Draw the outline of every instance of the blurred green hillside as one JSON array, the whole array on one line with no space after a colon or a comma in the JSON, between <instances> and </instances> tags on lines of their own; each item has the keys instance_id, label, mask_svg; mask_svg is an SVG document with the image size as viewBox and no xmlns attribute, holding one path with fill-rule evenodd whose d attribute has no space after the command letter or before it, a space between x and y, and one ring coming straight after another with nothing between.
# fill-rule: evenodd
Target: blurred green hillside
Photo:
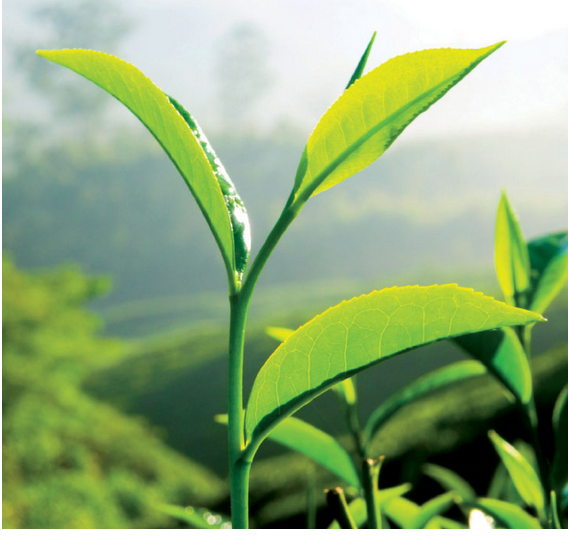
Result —
<instances>
[{"instance_id":1,"label":"blurred green hillside","mask_svg":"<svg viewBox=\"0 0 568 536\"><path fill-rule=\"evenodd\" d=\"M120 341L100 337L101 322L82 306L109 286L105 280L88 278L75 268L64 268L39 275L31 275L18 270L9 258L3 258L3 528L139 528L172 526L172 520L154 509L156 505L165 502L206 505L216 501L226 492L224 482L207 470L164 445L158 433L142 419L128 416L86 394L82 388L83 381L97 371L121 360L126 349Z\"/></svg>"}]
</instances>

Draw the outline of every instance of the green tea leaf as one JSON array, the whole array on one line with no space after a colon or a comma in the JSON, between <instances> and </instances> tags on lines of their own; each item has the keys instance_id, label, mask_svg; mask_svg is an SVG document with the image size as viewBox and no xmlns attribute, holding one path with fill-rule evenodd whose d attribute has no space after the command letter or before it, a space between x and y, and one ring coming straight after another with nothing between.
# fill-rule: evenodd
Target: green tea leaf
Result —
<instances>
[{"instance_id":1,"label":"green tea leaf","mask_svg":"<svg viewBox=\"0 0 568 536\"><path fill-rule=\"evenodd\" d=\"M208 223L221 251L228 272L233 280L235 277L236 267L232 227L223 194L207 158L202 148L187 124L162 91L149 80L140 70L128 63L111 55L95 51L75 49L76 50L38 50L38 55L72 70L88 79L116 98L129 109L149 130L168 155L184 179Z\"/></svg>"},{"instance_id":2,"label":"green tea leaf","mask_svg":"<svg viewBox=\"0 0 568 536\"><path fill-rule=\"evenodd\" d=\"M177 519L185 522L192 527L196 529L231 529L231 521L220 515L212 512L204 508L184 507L173 505L164 504L157 507L160 511Z\"/></svg>"},{"instance_id":3,"label":"green tea leaf","mask_svg":"<svg viewBox=\"0 0 568 536\"><path fill-rule=\"evenodd\" d=\"M495 265L498 280L507 302L513 305L524 306L523 299L530 286L530 276L531 270L527 245L523 237L519 224L504 192L503 191L498 208L497 213L495 236Z\"/></svg>"},{"instance_id":4,"label":"green tea leaf","mask_svg":"<svg viewBox=\"0 0 568 536\"><path fill-rule=\"evenodd\" d=\"M482 498L473 502L465 501L463 504L469 507L478 509L495 519L498 524L505 528L514 529L540 529L541 527L537 519L528 514L521 507L499 500L486 498Z\"/></svg>"},{"instance_id":5,"label":"green tea leaf","mask_svg":"<svg viewBox=\"0 0 568 536\"><path fill-rule=\"evenodd\" d=\"M233 235L235 259L235 269L238 282L241 282L249 261L251 248L251 234L249 218L244 205L231 179L204 133L192 116L185 110L181 104L169 95L168 99L185 121L193 134L198 141L211 167L223 194L231 223Z\"/></svg>"},{"instance_id":6,"label":"green tea leaf","mask_svg":"<svg viewBox=\"0 0 568 536\"><path fill-rule=\"evenodd\" d=\"M529 361L518 338L512 329L505 328L499 331L487 331L463 336L453 339L455 343L475 358L481 361L489 370L521 404L525 405L529 403L532 397L532 378Z\"/></svg>"},{"instance_id":7,"label":"green tea leaf","mask_svg":"<svg viewBox=\"0 0 568 536\"><path fill-rule=\"evenodd\" d=\"M303 203L312 195L319 193L341 182L365 168L381 156L409 124L463 78L484 59L500 47L503 43L477 50L439 49L416 52L393 58L364 76L345 91L323 116L309 138L303 158L297 172L294 189L294 200Z\"/></svg>"},{"instance_id":8,"label":"green tea leaf","mask_svg":"<svg viewBox=\"0 0 568 536\"><path fill-rule=\"evenodd\" d=\"M470 332L498 328L504 326L532 323L543 319L540 315L512 307L476 292L453 285L391 288L354 298L329 309L300 328L280 345L259 371L252 389L246 414L246 429L248 442L254 441L256 447L274 426L338 382L380 361L415 347Z\"/></svg>"},{"instance_id":9,"label":"green tea leaf","mask_svg":"<svg viewBox=\"0 0 568 536\"><path fill-rule=\"evenodd\" d=\"M535 507L541 518L546 518L545 511L545 493L539 478L533 467L521 454L515 447L504 440L494 431L490 431L489 436L498 454L505 466L517 490L527 505Z\"/></svg>"},{"instance_id":10,"label":"green tea leaf","mask_svg":"<svg viewBox=\"0 0 568 536\"><path fill-rule=\"evenodd\" d=\"M357 488L361 487L359 476L348 453L333 437L310 424L294 417L288 417L273 429L268 438L309 457L351 485Z\"/></svg>"},{"instance_id":11,"label":"green tea leaf","mask_svg":"<svg viewBox=\"0 0 568 536\"><path fill-rule=\"evenodd\" d=\"M424 473L437 482L448 491L453 491L463 499L471 500L475 500L476 496L475 490L470 485L467 481L453 471L443 467L433 464L425 464L422 469Z\"/></svg>"},{"instance_id":12,"label":"green tea leaf","mask_svg":"<svg viewBox=\"0 0 568 536\"><path fill-rule=\"evenodd\" d=\"M346 87L347 89L362 76L370 53L376 36L376 30L372 36L372 37L365 50L359 62Z\"/></svg>"},{"instance_id":13,"label":"green tea leaf","mask_svg":"<svg viewBox=\"0 0 568 536\"><path fill-rule=\"evenodd\" d=\"M404 406L448 385L461 380L481 375L487 372L485 366L476 361L463 361L444 367L422 376L394 394L381 404L370 416L365 427L364 433L365 441L369 441L396 412Z\"/></svg>"},{"instance_id":14,"label":"green tea leaf","mask_svg":"<svg viewBox=\"0 0 568 536\"><path fill-rule=\"evenodd\" d=\"M334 391L346 404L351 405L356 402L356 390L352 378L348 378L332 387ZM291 335L294 333L294 330L288 328L276 327L267 327L265 331L269 336L278 341L283 342Z\"/></svg>"},{"instance_id":15,"label":"green tea leaf","mask_svg":"<svg viewBox=\"0 0 568 536\"><path fill-rule=\"evenodd\" d=\"M555 451L551 474L553 486L560 492L563 487L568 485L568 389L568 383L561 392L556 402L553 413L553 424L555 439Z\"/></svg>"},{"instance_id":16,"label":"green tea leaf","mask_svg":"<svg viewBox=\"0 0 568 536\"><path fill-rule=\"evenodd\" d=\"M541 314L543 313L563 287L568 280L568 231L548 235L528 242L528 249L531 267L531 284L530 309Z\"/></svg>"}]
</instances>

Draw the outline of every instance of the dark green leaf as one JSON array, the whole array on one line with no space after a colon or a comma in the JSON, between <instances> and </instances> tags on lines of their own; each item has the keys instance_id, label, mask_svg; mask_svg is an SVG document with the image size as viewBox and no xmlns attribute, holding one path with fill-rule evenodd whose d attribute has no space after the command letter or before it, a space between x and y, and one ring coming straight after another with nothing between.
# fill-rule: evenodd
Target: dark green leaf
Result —
<instances>
[{"instance_id":1,"label":"dark green leaf","mask_svg":"<svg viewBox=\"0 0 568 536\"><path fill-rule=\"evenodd\" d=\"M397 497L390 500L384 504L383 509L388 517L404 529L421 529L425 527L429 521L438 516L452 506L455 501L455 495L452 491L436 497L420 506L402 497Z\"/></svg>"},{"instance_id":2,"label":"dark green leaf","mask_svg":"<svg viewBox=\"0 0 568 536\"><path fill-rule=\"evenodd\" d=\"M532 397L532 379L530 365L522 345L513 330L507 328L497 331L487 331L479 333L465 335L454 339L455 343L475 358L481 361L488 369L513 395L521 404L525 405L529 403Z\"/></svg>"},{"instance_id":3,"label":"dark green leaf","mask_svg":"<svg viewBox=\"0 0 568 536\"><path fill-rule=\"evenodd\" d=\"M347 89L362 76L371 50L376 36L376 30L366 48L364 53L359 62L346 87Z\"/></svg>"},{"instance_id":4,"label":"dark green leaf","mask_svg":"<svg viewBox=\"0 0 568 536\"><path fill-rule=\"evenodd\" d=\"M293 417L288 417L273 429L268 438L297 451L309 457L351 485L357 488L361 486L358 474L349 455L333 437L308 423Z\"/></svg>"},{"instance_id":5,"label":"dark green leaf","mask_svg":"<svg viewBox=\"0 0 568 536\"><path fill-rule=\"evenodd\" d=\"M568 279L568 231L548 235L528 242L528 249L531 267L531 284L530 309L541 314L543 313L563 287Z\"/></svg>"},{"instance_id":6,"label":"dark green leaf","mask_svg":"<svg viewBox=\"0 0 568 536\"><path fill-rule=\"evenodd\" d=\"M519 224L504 192L503 193L498 207L495 236L495 263L498 280L507 302L513 305L524 306L525 293L529 290L530 280L530 263L527 245L523 237Z\"/></svg>"},{"instance_id":7,"label":"dark green leaf","mask_svg":"<svg viewBox=\"0 0 568 536\"><path fill-rule=\"evenodd\" d=\"M463 361L438 369L419 378L384 401L370 416L365 427L364 436L366 441L370 441L378 431L396 412L407 404L417 400L445 386L461 380L481 375L486 373L486 367L476 361Z\"/></svg>"},{"instance_id":8,"label":"dark green leaf","mask_svg":"<svg viewBox=\"0 0 568 536\"><path fill-rule=\"evenodd\" d=\"M419 346L465 333L514 325L533 323L543 318L534 313L514 308L478 293L452 285L443 286L391 288L358 297L329 309L300 328L280 345L259 371L250 396L246 416L246 427L248 442L253 442L253 451L276 424L340 381L382 360Z\"/></svg>"},{"instance_id":9,"label":"dark green leaf","mask_svg":"<svg viewBox=\"0 0 568 536\"><path fill-rule=\"evenodd\" d=\"M236 278L240 284L249 262L251 246L251 234L249 218L244 205L233 183L224 167L204 133L192 116L186 111L180 103L168 95L169 100L183 118L198 141L211 167L223 194L231 222L234 244Z\"/></svg>"}]
</instances>

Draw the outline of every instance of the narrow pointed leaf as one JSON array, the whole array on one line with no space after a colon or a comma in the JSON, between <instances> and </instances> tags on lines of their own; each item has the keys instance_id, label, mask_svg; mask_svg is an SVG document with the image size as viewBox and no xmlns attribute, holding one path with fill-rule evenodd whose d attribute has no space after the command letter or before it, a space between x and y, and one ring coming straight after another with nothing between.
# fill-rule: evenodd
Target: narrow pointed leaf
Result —
<instances>
[{"instance_id":1,"label":"narrow pointed leaf","mask_svg":"<svg viewBox=\"0 0 568 536\"><path fill-rule=\"evenodd\" d=\"M527 245L524 239L517 219L509 203L504 191L498 207L497 214L495 236L495 265L498 280L507 302L514 305L527 305L522 301L525 299L524 294L528 291L530 284L530 274L531 270Z\"/></svg>"},{"instance_id":2,"label":"narrow pointed leaf","mask_svg":"<svg viewBox=\"0 0 568 536\"><path fill-rule=\"evenodd\" d=\"M276 424L340 381L385 359L418 346L470 332L541 321L540 315L512 307L476 292L453 285L444 286L391 288L354 298L329 309L300 328L280 345L259 371L250 395L246 415L246 429L248 441L257 445Z\"/></svg>"},{"instance_id":3,"label":"narrow pointed leaf","mask_svg":"<svg viewBox=\"0 0 568 536\"><path fill-rule=\"evenodd\" d=\"M246 209L233 183L224 167L204 133L190 113L177 101L173 97L167 96L170 102L182 117L199 143L209 163L223 194L232 227L234 247L235 269L237 280L241 282L249 261L251 248L251 234L249 218Z\"/></svg>"},{"instance_id":4,"label":"narrow pointed leaf","mask_svg":"<svg viewBox=\"0 0 568 536\"><path fill-rule=\"evenodd\" d=\"M499 331L488 331L457 337L454 342L473 357L481 361L488 369L522 405L528 404L532 397L532 376L529 362L524 350L517 336L512 329L505 328Z\"/></svg>"},{"instance_id":5,"label":"narrow pointed leaf","mask_svg":"<svg viewBox=\"0 0 568 536\"><path fill-rule=\"evenodd\" d=\"M425 503L421 506L418 514L411 522L408 528L413 529L423 529L429 521L449 509L455 502L456 496L454 492L447 492Z\"/></svg>"},{"instance_id":6,"label":"narrow pointed leaf","mask_svg":"<svg viewBox=\"0 0 568 536\"><path fill-rule=\"evenodd\" d=\"M359 62L346 87L347 89L362 76L370 53L376 36L376 30L372 36L372 37L365 50Z\"/></svg>"},{"instance_id":7,"label":"narrow pointed leaf","mask_svg":"<svg viewBox=\"0 0 568 536\"><path fill-rule=\"evenodd\" d=\"M448 491L453 491L463 499L471 500L475 500L476 496L475 490L470 485L467 481L453 471L443 467L433 464L427 464L423 466L422 471L437 482Z\"/></svg>"},{"instance_id":8,"label":"narrow pointed leaf","mask_svg":"<svg viewBox=\"0 0 568 536\"><path fill-rule=\"evenodd\" d=\"M184 179L208 223L220 249L228 271L233 278L236 270L232 227L223 194L207 158L202 148L187 124L162 91L138 69L125 61L108 54L87 50L38 50L39 55L53 62L68 68L90 80L116 98L129 109L149 130L168 155Z\"/></svg>"},{"instance_id":9,"label":"narrow pointed leaf","mask_svg":"<svg viewBox=\"0 0 568 536\"><path fill-rule=\"evenodd\" d=\"M370 441L373 437L395 413L408 404L430 394L435 391L455 382L477 376L485 374L487 371L484 365L476 361L463 361L438 369L419 378L387 399L373 412L367 422L364 433L366 441Z\"/></svg>"},{"instance_id":10,"label":"narrow pointed leaf","mask_svg":"<svg viewBox=\"0 0 568 536\"><path fill-rule=\"evenodd\" d=\"M545 236L528 242L528 248L531 267L531 292L529 309L542 314L564 286L568 280L568 231Z\"/></svg>"},{"instance_id":11,"label":"narrow pointed leaf","mask_svg":"<svg viewBox=\"0 0 568 536\"><path fill-rule=\"evenodd\" d=\"M527 461L515 447L504 440L494 431L490 431L489 436L498 454L505 466L517 490L527 505L535 507L541 518L545 515L545 493L538 476L531 464Z\"/></svg>"},{"instance_id":12,"label":"narrow pointed leaf","mask_svg":"<svg viewBox=\"0 0 568 536\"><path fill-rule=\"evenodd\" d=\"M499 525L505 528L512 529L540 529L541 527L537 519L528 514L519 506L495 499L482 498L474 502L464 502L464 505L481 510L486 514L494 518Z\"/></svg>"},{"instance_id":13,"label":"narrow pointed leaf","mask_svg":"<svg viewBox=\"0 0 568 536\"><path fill-rule=\"evenodd\" d=\"M361 486L358 474L348 453L333 437L310 424L294 417L289 417L280 423L273 429L268 438L289 448L297 451L307 456L339 477L349 484L357 488Z\"/></svg>"},{"instance_id":14,"label":"narrow pointed leaf","mask_svg":"<svg viewBox=\"0 0 568 536\"><path fill-rule=\"evenodd\" d=\"M553 485L559 493L564 486L568 487L568 385L566 385L560 394L555 405L553 416L553 424L555 439L555 451L551 474Z\"/></svg>"},{"instance_id":15,"label":"narrow pointed leaf","mask_svg":"<svg viewBox=\"0 0 568 536\"><path fill-rule=\"evenodd\" d=\"M303 158L297 172L294 190L295 199L304 202L312 195L323 191L341 182L365 168L381 156L409 124L470 72L478 64L503 44L499 44L478 50L448 49L425 50L393 58L364 76L345 91L323 116L309 138Z\"/></svg>"}]
</instances>

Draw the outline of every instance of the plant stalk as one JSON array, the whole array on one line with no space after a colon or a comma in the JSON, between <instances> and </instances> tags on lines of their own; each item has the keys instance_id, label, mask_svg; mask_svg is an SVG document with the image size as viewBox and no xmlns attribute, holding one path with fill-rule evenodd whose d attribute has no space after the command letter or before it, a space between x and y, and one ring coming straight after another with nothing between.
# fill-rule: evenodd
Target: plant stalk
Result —
<instances>
[{"instance_id":1,"label":"plant stalk","mask_svg":"<svg viewBox=\"0 0 568 536\"><path fill-rule=\"evenodd\" d=\"M230 295L230 323L229 346L228 395L228 441L229 451L231 518L233 528L248 528L248 477L250 464L244 464L240 458L245 445L243 415L243 360L246 320L248 307L244 306L238 293Z\"/></svg>"},{"instance_id":2,"label":"plant stalk","mask_svg":"<svg viewBox=\"0 0 568 536\"><path fill-rule=\"evenodd\" d=\"M228 427L230 495L232 525L234 529L248 529L248 492L250 468L254 451L247 456L245 450L243 392L243 369L245 334L249 306L255 286L266 263L283 234L295 218L298 212L290 207L291 197L277 222L261 248L250 268L240 289L232 292L229 298L230 302L229 364L228 371Z\"/></svg>"}]
</instances>

